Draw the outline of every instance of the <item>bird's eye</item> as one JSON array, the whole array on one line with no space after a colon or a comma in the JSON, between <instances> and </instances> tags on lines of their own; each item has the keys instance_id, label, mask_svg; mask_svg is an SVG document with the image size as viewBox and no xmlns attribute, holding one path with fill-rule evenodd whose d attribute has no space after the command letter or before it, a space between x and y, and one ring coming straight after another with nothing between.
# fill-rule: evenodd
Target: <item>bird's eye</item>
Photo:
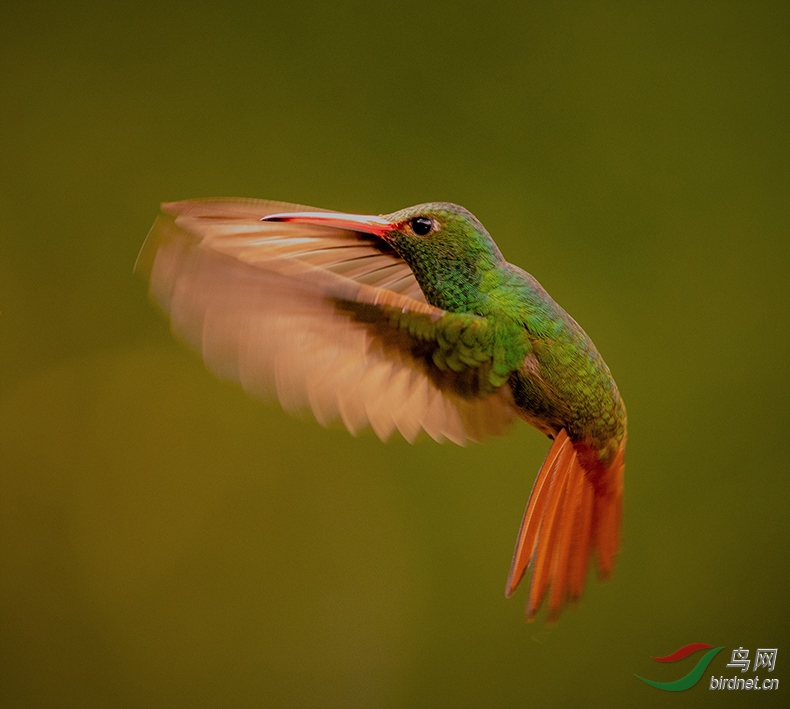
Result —
<instances>
[{"instance_id":1,"label":"bird's eye","mask_svg":"<svg viewBox=\"0 0 790 709\"><path fill-rule=\"evenodd\" d=\"M434 226L433 220L426 217L417 217L411 220L410 225L413 232L418 236L426 236L433 230Z\"/></svg>"}]
</instances>

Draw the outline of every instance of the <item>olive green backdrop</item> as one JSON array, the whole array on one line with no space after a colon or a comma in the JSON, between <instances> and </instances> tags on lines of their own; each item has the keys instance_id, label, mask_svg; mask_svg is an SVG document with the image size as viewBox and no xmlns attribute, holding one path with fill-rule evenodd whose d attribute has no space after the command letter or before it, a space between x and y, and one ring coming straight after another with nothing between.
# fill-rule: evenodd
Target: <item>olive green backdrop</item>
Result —
<instances>
[{"instance_id":1,"label":"olive green backdrop","mask_svg":"<svg viewBox=\"0 0 790 709\"><path fill-rule=\"evenodd\" d=\"M741 705L743 692L709 692L709 674L736 674L725 666L732 648L778 647L779 692L752 700L770 706L790 691L788 524L790 445L788 426L789 22L787 2L571 3L169 3L20 3L4 10L0 31L0 697L3 707L474 707ZM261 197L378 214L430 199L461 202L484 222L509 259L531 271L594 338L618 380L630 417L623 551L612 582L589 584L584 601L553 627L523 622L524 591L505 601L503 591L518 523L549 441L522 424L507 438L466 448L360 438L294 419L208 374L197 356L174 341L131 266L162 201L216 195ZM684 694L666 694L635 679L676 680L695 660L662 666L650 660L693 641L725 646L700 684Z\"/></svg>"}]
</instances>

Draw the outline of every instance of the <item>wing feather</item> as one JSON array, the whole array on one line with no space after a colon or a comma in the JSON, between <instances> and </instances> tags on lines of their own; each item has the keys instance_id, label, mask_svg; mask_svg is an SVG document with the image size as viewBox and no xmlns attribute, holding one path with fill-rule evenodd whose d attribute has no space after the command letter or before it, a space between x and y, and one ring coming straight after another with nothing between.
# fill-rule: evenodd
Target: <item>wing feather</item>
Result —
<instances>
[{"instance_id":1,"label":"wing feather","mask_svg":"<svg viewBox=\"0 0 790 709\"><path fill-rule=\"evenodd\" d=\"M239 382L249 394L266 400L276 396L288 412L310 411L325 426L338 419L354 435L369 425L383 441L397 431L410 442L422 431L438 441L449 439L459 444L504 433L516 415L509 387L478 393L451 386L455 373L439 372L425 354L426 343L416 341L406 332L389 325L385 315L373 326L339 303L418 314L434 321L446 314L426 302L410 269L386 243L371 235L322 227L260 221L261 217L275 212L317 210L278 202L227 199L179 202L162 205L166 215L157 219L138 260L137 269L149 275L151 295L170 316L173 333L200 351L207 366L220 377Z\"/></svg>"},{"instance_id":2,"label":"wing feather","mask_svg":"<svg viewBox=\"0 0 790 709\"><path fill-rule=\"evenodd\" d=\"M407 264L384 242L373 235L313 225L302 225L260 222L262 217L279 212L327 211L306 206L273 201L229 198L192 200L162 204L163 211L175 220L177 226L200 239L204 246L251 264L271 263L275 259L284 260L291 259L302 265L309 265L342 275L354 281L404 294L418 301L426 302L414 276ZM354 267L362 268L358 276L343 272ZM355 263L359 258L365 263Z\"/></svg>"}]
</instances>

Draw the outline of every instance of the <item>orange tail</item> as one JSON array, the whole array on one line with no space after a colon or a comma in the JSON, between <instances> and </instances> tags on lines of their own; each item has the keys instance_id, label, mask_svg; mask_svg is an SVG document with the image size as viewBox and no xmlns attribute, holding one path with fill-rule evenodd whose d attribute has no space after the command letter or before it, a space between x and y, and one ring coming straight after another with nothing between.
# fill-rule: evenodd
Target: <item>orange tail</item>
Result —
<instances>
[{"instance_id":1,"label":"orange tail","mask_svg":"<svg viewBox=\"0 0 790 709\"><path fill-rule=\"evenodd\" d=\"M589 558L595 548L600 578L608 578L614 567L615 556L619 549L622 496L623 449L608 468L602 468L592 475L585 470L566 431L562 429L556 438L534 484L519 532L505 594L511 596L521 580L528 566L533 565L526 619L533 620L550 585L548 620L557 620L567 600L576 601L581 597L587 574Z\"/></svg>"}]
</instances>

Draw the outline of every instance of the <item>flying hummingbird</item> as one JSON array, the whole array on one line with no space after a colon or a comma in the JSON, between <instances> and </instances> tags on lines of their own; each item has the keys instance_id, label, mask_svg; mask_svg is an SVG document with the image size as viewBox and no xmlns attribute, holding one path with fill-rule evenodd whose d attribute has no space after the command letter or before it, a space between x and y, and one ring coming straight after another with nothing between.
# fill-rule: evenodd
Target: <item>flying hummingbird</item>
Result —
<instances>
[{"instance_id":1,"label":"flying hummingbird","mask_svg":"<svg viewBox=\"0 0 790 709\"><path fill-rule=\"evenodd\" d=\"M460 445L503 433L518 416L554 441L533 486L520 528L506 588L510 597L531 565L527 618L532 621L548 591L549 620L557 619L566 603L581 598L590 558L595 555L600 578L611 575L619 546L626 424L626 410L611 373L589 337L530 274L507 262L482 224L467 210L451 203L427 203L378 216L339 213L279 202L225 198L166 203L148 236L135 268L149 276L152 297L169 313L174 334L200 351L208 367L221 377L239 382L249 394L266 399L276 396L287 411L309 409L324 426L339 418L352 435L369 425L383 441L396 430L411 443L422 431L439 442L448 439Z\"/></svg>"}]
</instances>

